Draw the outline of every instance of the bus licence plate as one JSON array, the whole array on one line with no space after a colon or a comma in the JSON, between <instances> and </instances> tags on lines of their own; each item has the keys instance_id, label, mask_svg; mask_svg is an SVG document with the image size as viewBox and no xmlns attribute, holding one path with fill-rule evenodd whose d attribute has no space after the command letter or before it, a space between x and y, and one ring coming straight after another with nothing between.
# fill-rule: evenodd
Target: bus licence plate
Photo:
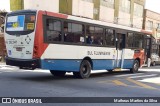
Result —
<instances>
[{"instance_id":1,"label":"bus licence plate","mask_svg":"<svg viewBox=\"0 0 160 106\"><path fill-rule=\"evenodd\" d=\"M17 47L16 50L17 51L22 51L22 48L21 47Z\"/></svg>"}]
</instances>

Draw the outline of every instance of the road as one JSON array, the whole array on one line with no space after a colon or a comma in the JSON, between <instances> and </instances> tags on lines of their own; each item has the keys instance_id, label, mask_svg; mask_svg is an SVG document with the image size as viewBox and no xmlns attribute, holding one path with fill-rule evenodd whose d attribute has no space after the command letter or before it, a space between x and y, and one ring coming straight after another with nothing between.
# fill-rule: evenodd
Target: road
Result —
<instances>
[{"instance_id":1,"label":"road","mask_svg":"<svg viewBox=\"0 0 160 106\"><path fill-rule=\"evenodd\" d=\"M136 74L132 74L127 71L110 73L106 71L100 72L102 73L93 72L89 79L77 79L73 77L72 73L68 73L65 77L61 78L52 76L49 72L48 70L33 70L35 71L27 70L21 70L15 67L5 66L0 66L0 96L3 97L160 97L160 66L153 67L140 69L138 73Z\"/></svg>"}]
</instances>

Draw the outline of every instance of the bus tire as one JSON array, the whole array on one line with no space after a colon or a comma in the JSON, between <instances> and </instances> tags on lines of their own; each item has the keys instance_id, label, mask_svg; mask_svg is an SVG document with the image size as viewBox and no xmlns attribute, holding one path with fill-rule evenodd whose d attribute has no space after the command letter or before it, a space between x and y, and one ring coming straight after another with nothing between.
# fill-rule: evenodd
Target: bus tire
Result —
<instances>
[{"instance_id":1,"label":"bus tire","mask_svg":"<svg viewBox=\"0 0 160 106\"><path fill-rule=\"evenodd\" d=\"M50 73L54 76L61 77L65 76L66 72L64 71L58 71L50 70Z\"/></svg>"},{"instance_id":2,"label":"bus tire","mask_svg":"<svg viewBox=\"0 0 160 106\"><path fill-rule=\"evenodd\" d=\"M135 60L131 69L130 70L131 73L137 73L139 68L140 67L139 62L138 60Z\"/></svg>"},{"instance_id":3,"label":"bus tire","mask_svg":"<svg viewBox=\"0 0 160 106\"><path fill-rule=\"evenodd\" d=\"M110 73L112 73L114 71L112 70L106 70Z\"/></svg>"},{"instance_id":4,"label":"bus tire","mask_svg":"<svg viewBox=\"0 0 160 106\"><path fill-rule=\"evenodd\" d=\"M86 79L84 78L89 78L91 71L91 65L89 61L87 60L83 60L80 66L80 68L79 72L73 72L73 75L77 78Z\"/></svg>"}]
</instances>

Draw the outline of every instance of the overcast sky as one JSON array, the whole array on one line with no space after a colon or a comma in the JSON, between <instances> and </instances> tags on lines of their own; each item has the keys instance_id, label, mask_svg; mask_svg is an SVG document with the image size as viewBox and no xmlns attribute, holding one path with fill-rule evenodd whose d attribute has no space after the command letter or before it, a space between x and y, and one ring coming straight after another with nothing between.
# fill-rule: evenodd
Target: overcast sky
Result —
<instances>
[{"instance_id":1,"label":"overcast sky","mask_svg":"<svg viewBox=\"0 0 160 106\"><path fill-rule=\"evenodd\" d=\"M146 9L147 9L160 13L160 0L146 0L146 7L145 5Z\"/></svg>"},{"instance_id":2,"label":"overcast sky","mask_svg":"<svg viewBox=\"0 0 160 106\"><path fill-rule=\"evenodd\" d=\"M10 11L10 0L0 0L0 10L4 10L5 8L6 11Z\"/></svg>"},{"instance_id":3,"label":"overcast sky","mask_svg":"<svg viewBox=\"0 0 160 106\"><path fill-rule=\"evenodd\" d=\"M145 7L150 10L160 13L160 0L146 0L146 6ZM9 4L10 0L0 0L0 8L1 10L5 9L6 11L10 11L10 2Z\"/></svg>"}]
</instances>

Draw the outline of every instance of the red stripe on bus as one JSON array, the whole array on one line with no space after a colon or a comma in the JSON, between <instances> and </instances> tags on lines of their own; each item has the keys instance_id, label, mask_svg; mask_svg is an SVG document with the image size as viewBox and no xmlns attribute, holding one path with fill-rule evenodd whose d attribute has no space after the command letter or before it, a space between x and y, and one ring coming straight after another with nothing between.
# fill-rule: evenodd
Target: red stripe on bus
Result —
<instances>
[{"instance_id":1,"label":"red stripe on bus","mask_svg":"<svg viewBox=\"0 0 160 106\"><path fill-rule=\"evenodd\" d=\"M43 29L43 25L44 27L43 22L43 15L51 16L61 18L67 19L68 16L66 15L61 14L57 13L50 12L44 11L38 11L37 16L38 14L36 27L35 38L34 47L37 47L37 53L36 57L39 58L41 57L48 46L49 44L44 43L44 38L43 33L44 35Z\"/></svg>"},{"instance_id":2,"label":"red stripe on bus","mask_svg":"<svg viewBox=\"0 0 160 106\"><path fill-rule=\"evenodd\" d=\"M51 16L59 18L67 19L68 17L68 15L57 13L45 11L39 11L44 13L42 14L44 15Z\"/></svg>"},{"instance_id":3,"label":"red stripe on bus","mask_svg":"<svg viewBox=\"0 0 160 106\"><path fill-rule=\"evenodd\" d=\"M36 14L38 15L37 18L36 30L35 35L35 39L34 46L38 47L37 48L37 56L35 57L40 58L41 57L48 46L49 44L44 43L43 28L43 13L44 12L40 11Z\"/></svg>"}]
</instances>

